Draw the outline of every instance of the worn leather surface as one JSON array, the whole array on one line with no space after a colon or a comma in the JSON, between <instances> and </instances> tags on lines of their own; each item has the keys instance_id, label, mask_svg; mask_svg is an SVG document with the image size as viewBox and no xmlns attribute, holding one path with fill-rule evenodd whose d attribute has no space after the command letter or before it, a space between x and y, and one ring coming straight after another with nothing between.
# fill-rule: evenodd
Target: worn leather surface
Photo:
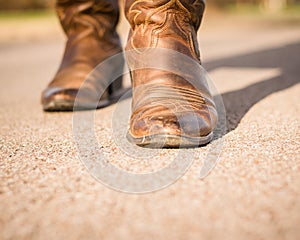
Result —
<instances>
[{"instance_id":1,"label":"worn leather surface","mask_svg":"<svg viewBox=\"0 0 300 240\"><path fill-rule=\"evenodd\" d=\"M146 62L150 60L146 56L150 52L160 48L173 50L190 58L194 61L196 65L200 65L200 54L198 48L197 37L196 33L200 25L205 6L204 0L170 0L149 1L139 0L135 1L131 0L127 0L125 6L126 16L131 26L131 28L126 49L131 52L127 54L127 59L129 67L134 70L131 73L132 77L133 91L132 114L130 121L130 133L132 137L139 138L151 135L162 134L180 135L190 137L197 137L206 136L212 131L216 124L217 120L217 114L214 103L205 81L201 75L193 75L192 83L186 80L185 74L178 74L164 70L154 69L138 69L137 67L142 61ZM152 58L152 61L161 61L161 66L180 63L180 59L162 54L157 54L157 56ZM184 73L193 72L195 68L192 63L191 67L187 66Z\"/></svg>"},{"instance_id":2,"label":"worn leather surface","mask_svg":"<svg viewBox=\"0 0 300 240\"><path fill-rule=\"evenodd\" d=\"M118 34L116 32L116 26L118 22L119 15L118 0L77 0L73 1L69 0L57 0L56 5L57 13L62 26L67 36L67 41L64 55L60 66L57 73L46 89L42 94L42 103L44 107L51 101L59 99L69 101L74 101L79 88L86 78L89 73L100 63L111 56L122 51ZM81 94L80 102L94 102L99 100L99 92L103 91L102 85L95 79L89 79L89 83L84 86L85 94ZM111 88L102 95L102 98L108 98L113 91L121 88L121 79L118 79ZM123 68L123 61L119 61L114 68Z\"/></svg>"}]
</instances>

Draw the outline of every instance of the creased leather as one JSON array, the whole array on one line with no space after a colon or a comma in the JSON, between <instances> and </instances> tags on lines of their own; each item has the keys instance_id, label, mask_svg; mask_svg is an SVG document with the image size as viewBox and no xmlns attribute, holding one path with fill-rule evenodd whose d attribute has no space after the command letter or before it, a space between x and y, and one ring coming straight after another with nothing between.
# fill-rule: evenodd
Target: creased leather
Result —
<instances>
[{"instance_id":1,"label":"creased leather","mask_svg":"<svg viewBox=\"0 0 300 240\"><path fill-rule=\"evenodd\" d=\"M62 99L73 100L76 93L87 76L97 65L109 57L122 51L119 37L116 31L116 27L119 17L118 0L57 0L56 4L56 8L59 19L67 37L67 41L63 58L59 68L55 76L42 95L42 104L47 105L48 102L58 97ZM81 101L87 102L92 101L98 101L98 92L102 90L100 85L96 79L86 84L87 88L86 91L90 93ZM117 89L121 88L121 79L118 79L114 84ZM115 68L119 68L123 66L122 60ZM108 98L108 91L101 97Z\"/></svg>"},{"instance_id":2,"label":"creased leather","mask_svg":"<svg viewBox=\"0 0 300 240\"><path fill-rule=\"evenodd\" d=\"M169 1L165 0L152 1L148 0L127 0L125 6L125 13L131 27L126 48L131 53L126 55L129 68L136 70L131 71L133 90L132 113L130 121L130 133L133 138L140 138L157 134L165 134L178 135L190 137L197 137L206 136L211 133L215 126L217 121L217 112L206 82L202 83L203 78L195 76L193 81L199 81L196 87L184 78L184 76L164 70L147 68L143 69L136 69L136 65L143 60L146 55L147 49L170 49L185 55L193 59L196 64L201 64L196 34L201 22L205 6L205 1L199 0L173 0ZM163 66L179 60L166 56L156 56ZM152 61L157 61L154 57ZM145 58L145 63L149 60Z\"/></svg>"}]
</instances>

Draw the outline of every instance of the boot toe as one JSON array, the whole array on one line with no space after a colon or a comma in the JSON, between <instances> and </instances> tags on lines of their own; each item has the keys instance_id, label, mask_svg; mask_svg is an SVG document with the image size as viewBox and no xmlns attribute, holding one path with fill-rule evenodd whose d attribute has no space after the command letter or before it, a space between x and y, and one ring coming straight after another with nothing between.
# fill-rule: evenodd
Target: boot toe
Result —
<instances>
[{"instance_id":1,"label":"boot toe","mask_svg":"<svg viewBox=\"0 0 300 240\"><path fill-rule=\"evenodd\" d=\"M154 142L161 146L177 147L179 146L192 146L205 144L211 140L213 128L214 124L209 112L205 111L200 112L180 113L175 114L171 113L162 115L158 114L149 116L146 112L132 115L129 133L129 140L140 146L150 145Z\"/></svg>"},{"instance_id":2,"label":"boot toe","mask_svg":"<svg viewBox=\"0 0 300 240\"><path fill-rule=\"evenodd\" d=\"M75 88L68 88L48 87L42 94L42 100L41 100L43 107L44 111L66 111L83 110L94 109L98 108L103 107L109 104L108 95L106 91L100 98L97 92L87 88L81 88L80 90Z\"/></svg>"}]
</instances>

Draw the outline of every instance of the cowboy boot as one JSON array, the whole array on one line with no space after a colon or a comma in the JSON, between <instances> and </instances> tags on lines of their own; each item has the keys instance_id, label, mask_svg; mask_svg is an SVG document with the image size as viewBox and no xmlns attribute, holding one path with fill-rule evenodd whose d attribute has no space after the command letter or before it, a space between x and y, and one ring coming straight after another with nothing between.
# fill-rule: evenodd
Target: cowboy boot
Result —
<instances>
[{"instance_id":1,"label":"cowboy boot","mask_svg":"<svg viewBox=\"0 0 300 240\"><path fill-rule=\"evenodd\" d=\"M132 112L128 137L131 142L141 146L150 145L154 147L162 147L197 146L205 144L213 139L213 131L217 121L217 111L202 71L196 33L200 25L205 6L204 0L161 0L153 1L141 0L137 1L127 0L125 4L125 13L131 27L126 48L126 58L131 72L133 91Z\"/></svg>"},{"instance_id":2,"label":"cowboy boot","mask_svg":"<svg viewBox=\"0 0 300 240\"><path fill-rule=\"evenodd\" d=\"M67 41L63 58L60 66L54 78L42 94L42 104L45 111L72 111L76 100L76 109L86 109L108 105L118 94L122 87L122 80L120 77L104 90L103 85L95 79L89 79L88 83L80 89L89 73L100 63L112 56L121 52L122 50L119 37L116 31L116 26L118 22L119 16L118 0L57 0L56 4L56 8L60 22L67 36ZM119 58L114 64L108 72L123 68L124 60ZM79 89L83 93L76 99ZM99 95L101 91L101 100ZM105 74L111 74L106 72Z\"/></svg>"}]
</instances>

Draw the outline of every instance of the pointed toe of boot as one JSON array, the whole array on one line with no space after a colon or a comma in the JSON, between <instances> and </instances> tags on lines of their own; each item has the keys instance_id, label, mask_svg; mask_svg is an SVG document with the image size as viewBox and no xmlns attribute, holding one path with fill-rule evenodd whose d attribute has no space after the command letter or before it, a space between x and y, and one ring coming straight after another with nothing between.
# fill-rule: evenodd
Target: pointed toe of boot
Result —
<instances>
[{"instance_id":1,"label":"pointed toe of boot","mask_svg":"<svg viewBox=\"0 0 300 240\"><path fill-rule=\"evenodd\" d=\"M42 92L41 102L43 107L44 112L45 111L71 111L73 108L74 103L76 96L77 92L78 91L69 89L70 90L63 89L56 87L48 87L47 89Z\"/></svg>"},{"instance_id":2,"label":"pointed toe of boot","mask_svg":"<svg viewBox=\"0 0 300 240\"><path fill-rule=\"evenodd\" d=\"M86 110L99 108L107 106L110 102L108 98L108 93L106 92L100 97L97 92L90 89L76 89L68 88L48 87L42 94L41 100L44 111L67 111Z\"/></svg>"},{"instance_id":3,"label":"pointed toe of boot","mask_svg":"<svg viewBox=\"0 0 300 240\"><path fill-rule=\"evenodd\" d=\"M147 112L139 113L133 113L131 120L130 127L127 137L129 141L140 146L146 146L158 148L163 147L188 147L205 145L213 139L213 131L215 123L214 117L206 110L198 112L182 113L179 112L174 114L171 110L168 114L164 114L161 109L155 114L148 115Z\"/></svg>"}]
</instances>

